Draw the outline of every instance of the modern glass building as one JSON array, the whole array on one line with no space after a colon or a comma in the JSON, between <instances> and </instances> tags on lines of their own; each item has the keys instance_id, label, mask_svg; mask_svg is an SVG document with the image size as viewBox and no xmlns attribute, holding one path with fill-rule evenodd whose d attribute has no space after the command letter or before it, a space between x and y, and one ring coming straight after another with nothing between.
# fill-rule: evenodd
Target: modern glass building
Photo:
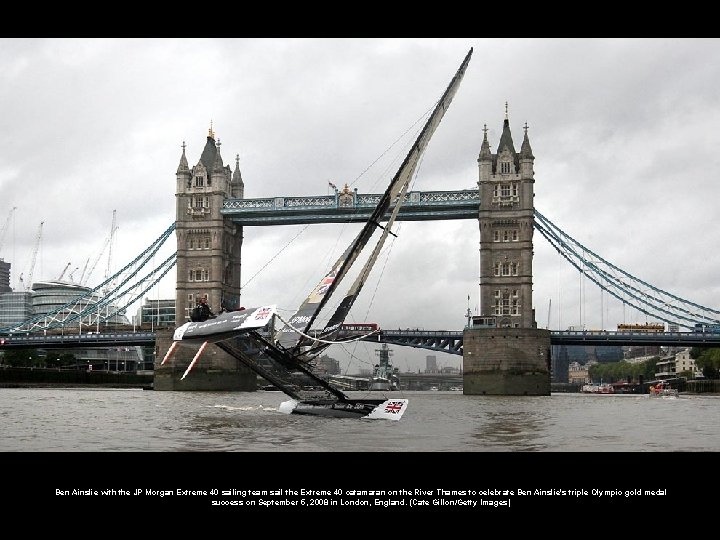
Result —
<instances>
[{"instance_id":1,"label":"modern glass building","mask_svg":"<svg viewBox=\"0 0 720 540\"><path fill-rule=\"evenodd\" d=\"M9 292L12 290L10 286L10 272L11 264L4 261L4 259L0 258L0 293L4 293Z\"/></svg>"},{"instance_id":2,"label":"modern glass building","mask_svg":"<svg viewBox=\"0 0 720 540\"><path fill-rule=\"evenodd\" d=\"M19 324L31 318L33 313L31 300L32 292L5 292L0 294L0 328L8 327Z\"/></svg>"},{"instance_id":3,"label":"modern glass building","mask_svg":"<svg viewBox=\"0 0 720 540\"><path fill-rule=\"evenodd\" d=\"M70 304L58 313L57 318L62 319L68 315L82 311L88 307L96 304L102 300L102 296L97 293L89 294L92 289L75 283L62 281L42 281L33 283L32 288L32 315L36 316L55 312L67 304ZM124 308L119 310L116 306L109 305L103 308L108 319L101 324L103 328L130 324L125 314ZM78 321L68 322L67 328L78 327ZM82 295L88 295L78 302L73 301Z\"/></svg>"},{"instance_id":4,"label":"modern glass building","mask_svg":"<svg viewBox=\"0 0 720 540\"><path fill-rule=\"evenodd\" d=\"M135 324L139 324L144 329L151 329L161 327L175 327L175 299L150 299L146 297L142 306L138 309Z\"/></svg>"}]
</instances>

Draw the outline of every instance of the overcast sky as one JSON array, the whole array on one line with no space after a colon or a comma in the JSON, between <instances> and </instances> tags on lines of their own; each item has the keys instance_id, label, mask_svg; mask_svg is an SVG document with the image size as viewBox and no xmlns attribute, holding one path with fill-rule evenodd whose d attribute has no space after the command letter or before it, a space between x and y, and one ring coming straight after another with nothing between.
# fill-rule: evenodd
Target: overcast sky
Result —
<instances>
[{"instance_id":1,"label":"overcast sky","mask_svg":"<svg viewBox=\"0 0 720 540\"><path fill-rule=\"evenodd\" d=\"M425 154L412 188L423 191L477 188L477 159L485 123L492 151L496 150L508 101L510 125L518 151L526 122L535 159L536 209L595 253L657 287L706 306L720 308L720 229L717 221L720 166L720 40L713 39L82 39L0 39L0 228L16 206L0 255L12 264L11 285L17 289L19 272L28 272L40 221L45 225L32 280L56 279L70 261L74 279L101 253L116 209L118 229L110 263L116 271L141 252L173 222L175 213L175 174L185 140L189 164L197 164L211 120L225 161L233 167L238 153L247 198L329 193L328 182L355 187L362 193L382 193L395 170L365 170L436 103L471 46L475 51L462 84ZM402 223L388 257L381 258L348 321L375 321L388 328L462 329L468 304L474 313L478 309L479 235L477 220ZM242 272L244 306L277 303L286 313L296 308L358 228L331 225L246 228ZM581 304L579 274L536 232L534 266L534 302L538 327L565 328L571 325L612 329L620 322L647 322L646 316L605 299L601 313L599 291L588 284ZM395 350L394 363L402 369L424 366L427 351ZM151 297L174 298L174 269ZM98 285L108 266L107 249L89 284ZM460 366L460 357L437 353L439 364ZM362 345L355 354L373 358L373 346ZM387 155L408 150L395 147Z\"/></svg>"}]
</instances>

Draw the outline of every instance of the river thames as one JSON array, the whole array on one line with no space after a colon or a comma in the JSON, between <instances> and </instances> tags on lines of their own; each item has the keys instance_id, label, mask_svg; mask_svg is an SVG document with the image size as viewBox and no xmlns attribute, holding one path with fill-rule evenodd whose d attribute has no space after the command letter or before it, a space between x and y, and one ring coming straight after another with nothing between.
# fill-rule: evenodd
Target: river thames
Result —
<instances>
[{"instance_id":1,"label":"river thames","mask_svg":"<svg viewBox=\"0 0 720 540\"><path fill-rule=\"evenodd\" d=\"M147 516L152 527L161 516L175 516L171 523L181 528L187 519L227 520L231 524L250 512L274 530L295 520L266 521L276 512L373 512L373 521L384 515L388 526L397 526L398 511L431 520L439 512L487 525L494 519L505 527L510 514L527 516L533 524L537 515L551 516L564 526L612 515L615 522L635 523L639 516L651 517L660 505L680 515L693 515L703 502L714 496L713 472L720 443L720 395L684 395L672 400L641 395L554 394L543 397L465 396L458 392L393 392L391 396L409 398L409 407L400 421L329 418L283 414L277 409L286 396L279 392L168 392L90 388L0 388L0 445L7 471L0 502L23 512L28 505L59 516Z\"/></svg>"},{"instance_id":2,"label":"river thames","mask_svg":"<svg viewBox=\"0 0 720 540\"><path fill-rule=\"evenodd\" d=\"M720 395L686 394L674 399L654 399L644 395L612 395L554 394L544 397L466 396L459 392L396 392L391 396L409 398L409 407L400 421L342 419L282 414L277 406L288 397L279 392L164 392L137 390L50 388L0 389L1 452L152 452L163 451L196 452L655 452L714 452L720 450Z\"/></svg>"}]
</instances>

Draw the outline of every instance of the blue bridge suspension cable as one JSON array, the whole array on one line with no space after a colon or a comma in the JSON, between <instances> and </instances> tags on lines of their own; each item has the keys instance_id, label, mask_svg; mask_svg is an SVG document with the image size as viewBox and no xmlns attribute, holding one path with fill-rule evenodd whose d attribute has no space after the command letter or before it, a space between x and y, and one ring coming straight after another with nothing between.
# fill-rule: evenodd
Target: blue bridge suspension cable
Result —
<instances>
[{"instance_id":1,"label":"blue bridge suspension cable","mask_svg":"<svg viewBox=\"0 0 720 540\"><path fill-rule=\"evenodd\" d=\"M652 285L610 263L571 237L536 210L535 215L535 227L566 260L601 288L624 303L648 315L656 317L665 322L689 328L700 322L718 323L720 311L686 300ZM622 297L618 292L622 291Z\"/></svg>"}]
</instances>

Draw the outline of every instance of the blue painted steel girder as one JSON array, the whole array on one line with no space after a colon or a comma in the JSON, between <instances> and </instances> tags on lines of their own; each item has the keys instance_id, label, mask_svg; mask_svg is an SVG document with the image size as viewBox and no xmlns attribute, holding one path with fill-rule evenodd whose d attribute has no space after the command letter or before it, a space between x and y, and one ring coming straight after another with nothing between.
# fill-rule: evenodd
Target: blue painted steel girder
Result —
<instances>
[{"instance_id":1,"label":"blue painted steel girder","mask_svg":"<svg viewBox=\"0 0 720 540\"><path fill-rule=\"evenodd\" d=\"M403 346L407 346L437 351L463 356L463 333L455 331L429 331L409 330L389 331L383 330L378 334L365 339L367 341L377 341L385 343Z\"/></svg>"},{"instance_id":2,"label":"blue painted steel girder","mask_svg":"<svg viewBox=\"0 0 720 540\"><path fill-rule=\"evenodd\" d=\"M359 194L355 192L342 191L328 196L280 197L253 199L226 199L221 210L222 214L239 225L248 226L264 226L298 224L366 222L373 212L381 195L377 194ZM403 221L417 221L463 219L478 219L480 199L478 190L462 190L458 191L437 191L423 192L415 191L407 193L397 219ZM392 206L385 218L389 217Z\"/></svg>"},{"instance_id":3,"label":"blue painted steel girder","mask_svg":"<svg viewBox=\"0 0 720 540\"><path fill-rule=\"evenodd\" d=\"M720 333L667 332L661 333L635 333L608 331L587 331L583 332L569 331L551 331L551 345L612 346L670 346L707 348L712 347L720 347ZM463 355L463 331L456 331L384 330L363 340L372 341L432 350L459 355Z\"/></svg>"}]
</instances>

